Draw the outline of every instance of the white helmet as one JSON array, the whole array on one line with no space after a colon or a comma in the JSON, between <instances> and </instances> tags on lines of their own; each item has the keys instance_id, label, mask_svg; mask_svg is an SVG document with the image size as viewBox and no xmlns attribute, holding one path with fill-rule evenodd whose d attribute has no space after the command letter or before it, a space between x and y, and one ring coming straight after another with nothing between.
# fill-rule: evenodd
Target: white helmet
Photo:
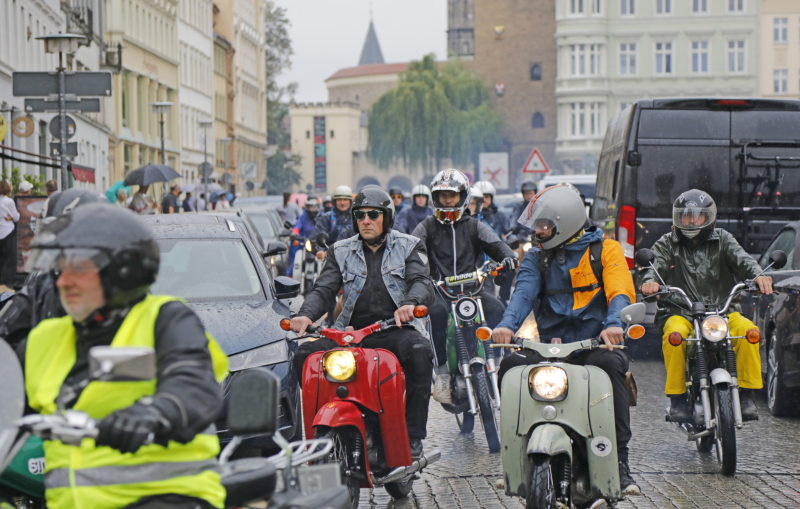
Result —
<instances>
[{"instance_id":1,"label":"white helmet","mask_svg":"<svg viewBox=\"0 0 800 509\"><path fill-rule=\"evenodd\" d=\"M479 181L475 183L475 187L480 190L482 194L486 195L487 194L492 196L493 199L496 194L496 189L493 184L487 181Z\"/></svg>"},{"instance_id":2,"label":"white helmet","mask_svg":"<svg viewBox=\"0 0 800 509\"><path fill-rule=\"evenodd\" d=\"M468 178L461 172L455 169L450 168L439 172L434 178L431 184L431 194L437 220L444 224L450 224L459 220L467 207L470 184ZM452 191L460 194L460 200L452 207L445 207L438 198L441 191Z\"/></svg>"},{"instance_id":3,"label":"white helmet","mask_svg":"<svg viewBox=\"0 0 800 509\"><path fill-rule=\"evenodd\" d=\"M411 195L412 195L412 199L419 195L425 195L428 199L428 205L430 206L432 200L430 188L427 186L421 184L413 187Z\"/></svg>"},{"instance_id":4,"label":"white helmet","mask_svg":"<svg viewBox=\"0 0 800 509\"><path fill-rule=\"evenodd\" d=\"M476 185L470 189L469 201L476 200L477 205L476 207L475 214L479 214L482 210L484 203L484 192Z\"/></svg>"},{"instance_id":5,"label":"white helmet","mask_svg":"<svg viewBox=\"0 0 800 509\"><path fill-rule=\"evenodd\" d=\"M352 190L349 186L343 185L339 185L334 191L333 196L333 200L342 199L347 199L353 201L353 195Z\"/></svg>"}]
</instances>

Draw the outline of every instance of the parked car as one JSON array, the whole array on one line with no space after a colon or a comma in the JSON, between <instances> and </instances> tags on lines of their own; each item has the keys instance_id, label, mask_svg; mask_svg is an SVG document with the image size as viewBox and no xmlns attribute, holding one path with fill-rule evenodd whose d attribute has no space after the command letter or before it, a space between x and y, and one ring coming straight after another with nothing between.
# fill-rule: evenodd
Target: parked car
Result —
<instances>
[{"instance_id":1,"label":"parked car","mask_svg":"<svg viewBox=\"0 0 800 509\"><path fill-rule=\"evenodd\" d=\"M218 220L213 215L201 214L139 216L153 231L161 249L161 260L157 281L152 287L152 293L173 295L184 299L197 314L209 333L215 338L229 358L231 374L223 383L226 398L230 381L241 371L252 369L269 369L281 378L279 421L281 433L288 441L302 439L299 381L290 364L298 345L289 339L293 334L284 332L279 326L280 319L290 317L290 310L282 300L294 297L299 293L299 284L287 278L279 278L271 285L265 264L260 262L261 255L246 232L229 220ZM275 448L271 437L255 435L245 439L243 446L257 452ZM227 432L224 412L216 424L221 441L226 442L231 438Z\"/></svg>"},{"instance_id":2,"label":"parked car","mask_svg":"<svg viewBox=\"0 0 800 509\"><path fill-rule=\"evenodd\" d=\"M752 315L755 323L761 331L760 355L769 411L775 416L797 415L800 411L800 318L800 222L792 222L783 227L773 239L759 259L759 263L763 268L769 265L769 257L772 252L780 250L786 254L787 260L786 266L778 270L769 269L766 273L773 278L774 295L748 294L743 295L743 309Z\"/></svg>"},{"instance_id":3,"label":"parked car","mask_svg":"<svg viewBox=\"0 0 800 509\"><path fill-rule=\"evenodd\" d=\"M276 222L281 219L273 209L258 208L252 207L244 211L258 232L265 244L269 245L274 242L279 242L285 245L288 238L282 238L281 234L285 228ZM288 267L288 254L284 252L280 254L272 255L268 258L265 257L265 261L271 265L275 270L276 276L285 275Z\"/></svg>"}]
</instances>

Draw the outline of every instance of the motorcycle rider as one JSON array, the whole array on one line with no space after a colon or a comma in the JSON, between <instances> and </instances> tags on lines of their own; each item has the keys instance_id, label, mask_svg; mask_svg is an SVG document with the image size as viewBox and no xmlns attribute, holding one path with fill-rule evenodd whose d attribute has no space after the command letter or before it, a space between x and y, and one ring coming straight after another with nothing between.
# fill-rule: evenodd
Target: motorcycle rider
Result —
<instances>
[{"instance_id":1,"label":"motorcycle rider","mask_svg":"<svg viewBox=\"0 0 800 509\"><path fill-rule=\"evenodd\" d=\"M708 310L723 307L732 287L739 281L755 278L760 291L767 295L772 294L772 279L768 276L754 277L762 271L756 261L748 255L731 234L715 225L717 211L713 198L702 190L692 189L681 194L673 203L673 231L662 236L652 248L655 258L653 264L664 280L664 284L682 288L693 302L703 302ZM658 309L655 319L663 334L662 348L667 375L665 393L670 399L669 418L677 422L693 421L692 409L686 395L685 342L679 347L670 346L668 339L670 334L679 333L685 340L693 330L691 312L685 309L685 302L670 296L659 296ZM735 353L742 418L748 420L757 418L758 412L753 396L755 391L762 388L761 365L758 343L752 344L742 338L749 329L758 329L753 322L741 315L741 304L734 303L729 309L728 319ZM642 270L642 294L646 296L658 292L660 283L652 268Z\"/></svg>"},{"instance_id":2,"label":"motorcycle rider","mask_svg":"<svg viewBox=\"0 0 800 509\"><path fill-rule=\"evenodd\" d=\"M292 245L290 246L289 257L289 265L286 272L287 277L293 277L294 259L298 250L304 249L303 242L298 242L296 246L294 240L299 238L306 239L311 239L315 230L315 221L318 215L320 207L320 201L318 197L314 195L309 195L304 204L304 212L301 214L291 232Z\"/></svg>"},{"instance_id":3,"label":"motorcycle rider","mask_svg":"<svg viewBox=\"0 0 800 509\"><path fill-rule=\"evenodd\" d=\"M329 244L331 245L339 239L339 234L346 230L346 227L353 225L351 209L353 197L352 190L349 186L341 185L334 190L333 196L334 206L330 212L321 215L317 218L311 238L314 243L318 234L322 233L326 233L330 239ZM316 246L316 255L318 259L325 260L326 250L322 246Z\"/></svg>"},{"instance_id":4,"label":"motorcycle rider","mask_svg":"<svg viewBox=\"0 0 800 509\"><path fill-rule=\"evenodd\" d=\"M332 201L333 203L332 196L329 194L325 194L322 201L323 203L323 212L324 214L329 213L332 209L333 208Z\"/></svg>"},{"instance_id":5,"label":"motorcycle rider","mask_svg":"<svg viewBox=\"0 0 800 509\"><path fill-rule=\"evenodd\" d=\"M412 189L412 205L404 208L402 212L398 214L395 222L397 230L403 233L411 234L418 224L427 217L434 214L433 208L430 206L431 202L431 198L430 189L426 186L421 184L416 186Z\"/></svg>"},{"instance_id":6,"label":"motorcycle rider","mask_svg":"<svg viewBox=\"0 0 800 509\"><path fill-rule=\"evenodd\" d=\"M493 184L487 181L478 181L474 186L478 188L483 193L484 201L482 211L482 217L483 221L490 225L498 236L503 235L508 231L508 220L504 213L501 212L493 201L496 194L496 190Z\"/></svg>"},{"instance_id":7,"label":"motorcycle rider","mask_svg":"<svg viewBox=\"0 0 800 509\"><path fill-rule=\"evenodd\" d=\"M322 316L334 301L339 290L343 288L343 309L333 327L342 331L347 325L359 330L378 321L393 318L399 323L410 323L413 327L394 328L367 336L361 344L364 348L384 348L393 353L402 365L406 378L406 418L412 455L417 460L422 454L422 441L426 436L426 426L430 393L431 351L423 324L413 316L414 306L429 305L433 302L433 289L428 276L428 261L425 244L415 237L392 230L394 218L394 205L388 194L377 186L366 186L356 196L352 212L358 235L338 241L329 248L325 264L312 291L307 295L299 312L291 321L291 329L302 336L307 327ZM294 356L293 365L301 381L305 360L313 353L338 348L331 339L321 338L301 344Z\"/></svg>"},{"instance_id":8,"label":"motorcycle rider","mask_svg":"<svg viewBox=\"0 0 800 509\"><path fill-rule=\"evenodd\" d=\"M398 187L391 187L388 192L393 202L395 209L395 217L402 212L406 208L404 202L404 197L403 190Z\"/></svg>"},{"instance_id":9,"label":"motorcycle rider","mask_svg":"<svg viewBox=\"0 0 800 509\"><path fill-rule=\"evenodd\" d=\"M469 181L463 173L454 169L446 169L436 174L431 185L432 200L435 210L434 215L423 220L413 231L413 235L421 239L426 246L430 262L430 277L436 280L455 275L473 272L484 252L494 260L502 263L507 270L516 268L517 260L513 252L485 223L465 213L469 203ZM451 305L437 292L435 301L429 308L432 335L437 360L434 399L441 403L451 403L450 378L446 364L447 324ZM505 308L492 293L485 289L479 294L488 326L493 328L500 320Z\"/></svg>"},{"instance_id":10,"label":"motorcycle rider","mask_svg":"<svg viewBox=\"0 0 800 509\"><path fill-rule=\"evenodd\" d=\"M521 186L522 201L515 205L511 214L511 218L516 219L520 218L530 202L537 193L537 185L531 181L524 181ZM533 237L534 233L531 229L526 227L517 221L516 224L510 225L510 233L523 237Z\"/></svg>"},{"instance_id":11,"label":"motorcycle rider","mask_svg":"<svg viewBox=\"0 0 800 509\"><path fill-rule=\"evenodd\" d=\"M599 337L608 347L589 352L579 363L598 367L607 373L612 382L621 488L626 495L638 493L639 489L631 478L628 463L628 444L631 437L630 419L626 376L630 360L624 351L611 349L613 345L622 344L624 337L624 325L619 315L621 309L635 301L635 289L621 246L616 240L603 240L602 232L595 227L584 228L586 217L584 202L574 190L564 185L557 185L546 189L535 197L519 220L522 225L533 230L538 247L530 249L522 262L517 276L515 291L501 321L493 331L492 337L496 343L508 344L533 309L543 343L558 337L564 344ZM516 366L538 363L544 360L538 353L531 350L518 350L502 359L498 375L500 379L510 369Z\"/></svg>"},{"instance_id":12,"label":"motorcycle rider","mask_svg":"<svg viewBox=\"0 0 800 509\"><path fill-rule=\"evenodd\" d=\"M149 294L159 268L159 247L150 230L125 209L101 204L86 204L46 225L33 240L27 270L53 273L66 316L41 321L18 348L24 368L28 406L35 412L49 415L62 408L83 411L97 421L98 437L84 439L79 447L56 441L45 441L45 496L50 509L64 509L76 507L109 508L223 508L226 494L215 466L220 444L212 426L223 404L219 383L228 371L227 356L206 332L197 316L179 298ZM156 380L140 382L90 382L89 350L94 346L136 346L156 349Z\"/></svg>"}]
</instances>

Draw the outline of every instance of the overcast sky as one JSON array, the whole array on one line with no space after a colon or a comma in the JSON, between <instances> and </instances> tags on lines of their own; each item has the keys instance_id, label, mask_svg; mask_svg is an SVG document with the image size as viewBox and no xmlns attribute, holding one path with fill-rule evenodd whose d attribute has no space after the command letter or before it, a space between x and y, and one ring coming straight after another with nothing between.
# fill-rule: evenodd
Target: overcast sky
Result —
<instances>
[{"instance_id":1,"label":"overcast sky","mask_svg":"<svg viewBox=\"0 0 800 509\"><path fill-rule=\"evenodd\" d=\"M295 82L300 85L295 98L298 102L327 101L327 90L323 81L340 69L357 66L368 29L370 16L370 0L276 0L277 4L286 9L291 24L290 31L294 52L291 69L278 78L280 85ZM426 53L434 52L439 60L446 58L447 2L430 0L372 0L373 20L385 63L405 62L421 59Z\"/></svg>"}]
</instances>

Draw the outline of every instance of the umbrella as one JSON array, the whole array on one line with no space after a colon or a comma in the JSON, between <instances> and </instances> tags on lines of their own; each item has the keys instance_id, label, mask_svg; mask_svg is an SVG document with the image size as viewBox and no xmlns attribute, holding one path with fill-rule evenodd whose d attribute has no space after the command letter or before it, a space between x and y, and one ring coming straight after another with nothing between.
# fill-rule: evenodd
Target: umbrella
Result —
<instances>
[{"instance_id":1,"label":"umbrella","mask_svg":"<svg viewBox=\"0 0 800 509\"><path fill-rule=\"evenodd\" d=\"M291 195L289 201L297 203L300 207L304 207L306 199L308 195L304 193L297 193Z\"/></svg>"},{"instance_id":2,"label":"umbrella","mask_svg":"<svg viewBox=\"0 0 800 509\"><path fill-rule=\"evenodd\" d=\"M207 189L209 194L224 190L219 184L215 183L207 183ZM205 193L206 189L206 184L197 184L195 189L197 194Z\"/></svg>"},{"instance_id":3,"label":"umbrella","mask_svg":"<svg viewBox=\"0 0 800 509\"><path fill-rule=\"evenodd\" d=\"M222 196L223 196L229 193L223 190L220 190L210 193L209 202L211 203L215 203L220 200Z\"/></svg>"},{"instance_id":4,"label":"umbrella","mask_svg":"<svg viewBox=\"0 0 800 509\"><path fill-rule=\"evenodd\" d=\"M159 164L149 164L136 169L127 175L124 181L125 186L132 185L147 186L159 182L167 182L174 179L180 178L180 175L172 168L168 166Z\"/></svg>"},{"instance_id":5,"label":"umbrella","mask_svg":"<svg viewBox=\"0 0 800 509\"><path fill-rule=\"evenodd\" d=\"M117 199L116 194L120 189L125 188L127 195L130 195L131 189L129 186L125 187L123 180L119 180L112 185L106 192L105 195L110 203L115 203Z\"/></svg>"}]
</instances>

